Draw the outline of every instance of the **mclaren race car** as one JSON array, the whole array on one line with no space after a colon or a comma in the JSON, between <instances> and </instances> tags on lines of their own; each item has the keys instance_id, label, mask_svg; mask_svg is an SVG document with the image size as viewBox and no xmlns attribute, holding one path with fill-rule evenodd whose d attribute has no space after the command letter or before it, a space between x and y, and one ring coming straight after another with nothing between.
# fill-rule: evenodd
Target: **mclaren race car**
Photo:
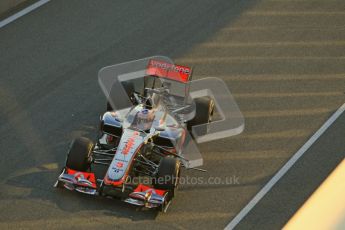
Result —
<instances>
[{"instance_id":1,"label":"mclaren race car","mask_svg":"<svg viewBox=\"0 0 345 230\"><path fill-rule=\"evenodd\" d=\"M65 165L54 186L87 194L118 198L133 205L158 209L165 212L176 192L179 182L181 168L187 166L189 160L185 158L183 154L187 147L193 142L193 138L188 140L189 131L193 126L210 122L214 109L214 101L209 97L204 97L193 99L189 95L188 90L191 73L191 69L187 67L166 63L159 60L150 60L142 83L133 82L124 80L120 83L127 95L132 105L127 108L117 109L116 101L122 100L117 98L116 91L112 90L108 97L107 110L100 118L98 139L94 142L87 138L83 137L76 138L70 145ZM138 85L143 87L138 90Z\"/></svg>"}]
</instances>

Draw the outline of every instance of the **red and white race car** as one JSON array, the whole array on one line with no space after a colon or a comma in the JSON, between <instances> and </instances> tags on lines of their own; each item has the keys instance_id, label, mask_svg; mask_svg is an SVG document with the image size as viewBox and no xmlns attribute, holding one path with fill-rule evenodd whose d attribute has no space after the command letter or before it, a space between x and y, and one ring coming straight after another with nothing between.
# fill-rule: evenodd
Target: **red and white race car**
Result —
<instances>
[{"instance_id":1,"label":"red and white race car","mask_svg":"<svg viewBox=\"0 0 345 230\"><path fill-rule=\"evenodd\" d=\"M214 111L214 101L208 97L193 99L188 95L188 90L191 73L191 68L152 59L148 63L143 81L143 92L136 92L134 83L130 81L122 81L121 84L133 106L126 108L116 109L117 93L112 91L108 97L107 110L100 118L100 125L99 136L95 143L88 138L80 137L74 140L70 146L65 165L54 186L88 194L119 198L130 204L151 208L156 208L165 212L174 196L179 183L181 167L187 167L189 160L184 157L184 151L190 151L190 146L193 141L189 131L193 126L210 122Z\"/></svg>"}]
</instances>

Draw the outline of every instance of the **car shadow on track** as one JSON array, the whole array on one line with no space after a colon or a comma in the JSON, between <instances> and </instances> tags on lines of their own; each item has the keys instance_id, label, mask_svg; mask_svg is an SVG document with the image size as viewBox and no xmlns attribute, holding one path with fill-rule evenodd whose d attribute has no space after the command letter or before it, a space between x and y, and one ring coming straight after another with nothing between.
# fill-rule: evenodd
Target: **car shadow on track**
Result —
<instances>
[{"instance_id":1,"label":"car shadow on track","mask_svg":"<svg viewBox=\"0 0 345 230\"><path fill-rule=\"evenodd\" d=\"M29 191L26 189L30 189L28 194L19 193L22 195L6 194L2 194L5 200L13 199L13 200L25 198L27 200L39 200L49 204L54 204L54 206L60 210L71 214L85 211L94 213L91 215L99 214L112 217L129 219L133 221L150 220L154 220L160 213L156 210L152 210L139 208L126 203L120 200L88 195L60 188L54 188L52 181L56 180L58 173L49 171L50 172L39 172L23 175L9 179L5 183L6 186L14 188L17 190ZM11 189L7 189L9 192Z\"/></svg>"}]
</instances>

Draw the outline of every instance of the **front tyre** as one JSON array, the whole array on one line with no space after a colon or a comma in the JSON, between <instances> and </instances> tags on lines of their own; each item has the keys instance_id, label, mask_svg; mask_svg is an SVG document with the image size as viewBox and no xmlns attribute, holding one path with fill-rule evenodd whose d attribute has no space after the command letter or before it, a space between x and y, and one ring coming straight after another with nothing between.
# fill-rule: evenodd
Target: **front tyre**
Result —
<instances>
[{"instance_id":1,"label":"front tyre","mask_svg":"<svg viewBox=\"0 0 345 230\"><path fill-rule=\"evenodd\" d=\"M69 150L66 162L66 167L77 171L81 171L83 172L87 171L90 167L91 160L91 156L93 145L92 141L90 139L83 137L77 137L72 143Z\"/></svg>"},{"instance_id":2,"label":"front tyre","mask_svg":"<svg viewBox=\"0 0 345 230\"><path fill-rule=\"evenodd\" d=\"M174 192L177 187L179 182L180 173L180 169L181 163L179 162L181 161L176 158L169 156L162 158L159 164L157 175L153 184L154 188L165 190L169 192L171 197L175 196L174 195Z\"/></svg>"}]
</instances>

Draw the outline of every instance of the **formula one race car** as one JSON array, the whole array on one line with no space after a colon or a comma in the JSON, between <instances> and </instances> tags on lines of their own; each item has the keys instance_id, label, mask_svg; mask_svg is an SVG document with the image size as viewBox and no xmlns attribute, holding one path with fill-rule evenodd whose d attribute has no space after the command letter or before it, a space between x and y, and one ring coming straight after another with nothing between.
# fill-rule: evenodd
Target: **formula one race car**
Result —
<instances>
[{"instance_id":1,"label":"formula one race car","mask_svg":"<svg viewBox=\"0 0 345 230\"><path fill-rule=\"evenodd\" d=\"M150 60L147 67L146 75L143 79L143 92L138 92L134 83L130 81L122 81L121 84L132 104L129 108L116 110L111 97L116 97L116 92L112 92L108 99L107 110L100 118L99 136L95 144L86 137L79 137L72 142L67 157L65 165L54 186L92 195L99 195L109 197L119 198L131 204L148 208L155 208L165 212L174 196L179 183L181 167L185 167L188 161L183 155L186 145L190 144L190 140L187 140L188 132L193 126L210 122L214 109L214 101L208 97L192 99L188 93L189 81L191 73L191 68L162 62L158 60Z\"/></svg>"}]
</instances>

